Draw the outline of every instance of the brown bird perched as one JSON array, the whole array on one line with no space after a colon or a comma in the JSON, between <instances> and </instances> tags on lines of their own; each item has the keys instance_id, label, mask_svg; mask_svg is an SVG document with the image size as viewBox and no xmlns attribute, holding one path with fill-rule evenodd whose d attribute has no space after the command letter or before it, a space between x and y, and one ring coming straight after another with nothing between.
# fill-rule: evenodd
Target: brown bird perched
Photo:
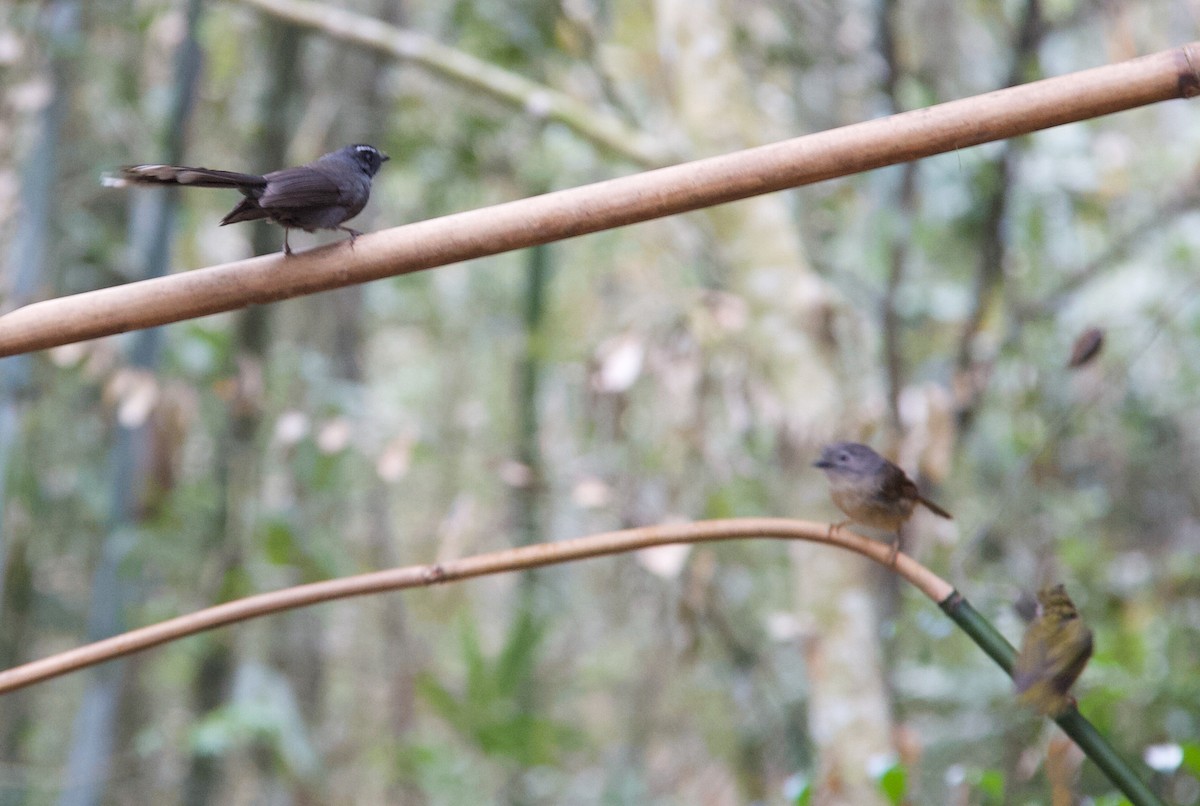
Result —
<instances>
[{"instance_id":1,"label":"brown bird perched","mask_svg":"<svg viewBox=\"0 0 1200 806\"><path fill-rule=\"evenodd\" d=\"M1075 703L1068 692L1085 667L1093 651L1093 637L1061 583L1038 592L1040 613L1027 629L1013 667L1013 679L1019 703L1033 708L1040 714L1057 717Z\"/></svg>"},{"instance_id":2,"label":"brown bird perched","mask_svg":"<svg viewBox=\"0 0 1200 806\"><path fill-rule=\"evenodd\" d=\"M952 519L950 513L921 495L916 485L901 468L881 456L868 446L849 442L839 442L823 447L820 459L813 465L823 470L829 482L832 501L850 518L831 527L831 533L852 522L869 527L896 532L897 538L893 544L890 562L894 563L900 547L900 528L912 515L917 505L921 504L940 517Z\"/></svg>"}]
</instances>

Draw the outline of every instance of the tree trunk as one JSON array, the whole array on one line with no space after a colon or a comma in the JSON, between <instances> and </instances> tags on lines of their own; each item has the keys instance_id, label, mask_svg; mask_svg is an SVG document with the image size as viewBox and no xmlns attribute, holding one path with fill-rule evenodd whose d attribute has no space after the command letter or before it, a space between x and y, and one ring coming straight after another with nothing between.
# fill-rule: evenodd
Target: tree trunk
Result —
<instances>
[{"instance_id":1,"label":"tree trunk","mask_svg":"<svg viewBox=\"0 0 1200 806\"><path fill-rule=\"evenodd\" d=\"M845 358L862 352L861 324L854 319L846 329L831 326L835 316L856 317L855 312L843 309L808 264L784 194L775 194L706 210L732 288L749 302L753 334L748 342L757 353L746 359L757 364L757 372L777 383L783 403L779 421L773 423L786 447L795 440L795 456L813 454L821 437L850 430L844 399L853 400L857 385L854 362ZM868 771L868 760L891 749L891 733L867 563L860 558L822 546L797 543L791 552L796 576L796 608L809 629L805 643L809 680L809 729L819 760L813 802L821 804L872 804L885 802ZM759 144L767 123L751 102L754 95L736 57L730 26L737 9L718 0L657 0L656 27L680 122L699 154L716 153ZM802 461L781 469L780 509L789 513L822 500L823 484ZM799 489L801 479L820 493Z\"/></svg>"}]
</instances>

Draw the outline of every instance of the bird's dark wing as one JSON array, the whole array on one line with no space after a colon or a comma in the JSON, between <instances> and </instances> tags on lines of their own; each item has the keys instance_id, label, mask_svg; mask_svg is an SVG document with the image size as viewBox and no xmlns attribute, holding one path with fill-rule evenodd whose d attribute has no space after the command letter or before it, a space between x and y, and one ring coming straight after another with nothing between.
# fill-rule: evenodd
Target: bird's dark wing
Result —
<instances>
[{"instance_id":1,"label":"bird's dark wing","mask_svg":"<svg viewBox=\"0 0 1200 806\"><path fill-rule=\"evenodd\" d=\"M1035 635L1027 632L1020 649L1014 661L1012 676L1017 694L1021 694L1027 691L1036 683L1045 681L1050 673L1051 667L1048 642L1044 640L1035 640Z\"/></svg>"},{"instance_id":2,"label":"bird's dark wing","mask_svg":"<svg viewBox=\"0 0 1200 806\"><path fill-rule=\"evenodd\" d=\"M890 462L886 462L880 474L880 491L885 499L890 501L907 500L915 501L920 498L918 489L915 484L904 472L901 468Z\"/></svg>"},{"instance_id":3,"label":"bird's dark wing","mask_svg":"<svg viewBox=\"0 0 1200 806\"><path fill-rule=\"evenodd\" d=\"M267 183L262 195L258 197L258 205L267 209L316 208L340 205L343 191L337 181L322 171L314 170L312 166L301 166L271 173L266 176Z\"/></svg>"},{"instance_id":4,"label":"bird's dark wing","mask_svg":"<svg viewBox=\"0 0 1200 806\"><path fill-rule=\"evenodd\" d=\"M938 505L921 496L917 486L900 467L890 462L887 462L881 483L881 492L889 500L911 500L922 504L935 514L946 519L953 519L951 514Z\"/></svg>"},{"instance_id":5,"label":"bird's dark wing","mask_svg":"<svg viewBox=\"0 0 1200 806\"><path fill-rule=\"evenodd\" d=\"M1053 680L1054 685L1064 693L1068 691L1081 674L1093 653L1094 646L1092 633L1079 618L1075 617L1062 626L1063 636L1057 647L1049 653L1049 658L1055 673Z\"/></svg>"},{"instance_id":6,"label":"bird's dark wing","mask_svg":"<svg viewBox=\"0 0 1200 806\"><path fill-rule=\"evenodd\" d=\"M235 223L269 218L269 213L263 210L252 197L248 196L240 201L220 222L220 226Z\"/></svg>"}]
</instances>

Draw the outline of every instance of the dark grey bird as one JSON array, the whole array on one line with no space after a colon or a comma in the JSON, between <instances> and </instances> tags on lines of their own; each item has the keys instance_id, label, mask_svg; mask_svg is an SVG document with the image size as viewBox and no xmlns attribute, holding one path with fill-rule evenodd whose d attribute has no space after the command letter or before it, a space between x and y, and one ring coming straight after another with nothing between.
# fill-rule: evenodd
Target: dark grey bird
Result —
<instances>
[{"instance_id":1,"label":"dark grey bird","mask_svg":"<svg viewBox=\"0 0 1200 806\"><path fill-rule=\"evenodd\" d=\"M366 144L354 144L324 155L308 164L257 175L194 167L149 164L124 167L116 177L106 178L105 185L122 186L129 184L173 185L238 189L245 197L219 222L222 226L238 222L266 219L285 227L284 254L292 254L288 239L289 229L296 228L309 232L322 229L337 229L348 233L352 243L361 232L342 225L362 211L368 201L373 177L389 157L374 147Z\"/></svg>"},{"instance_id":2,"label":"dark grey bird","mask_svg":"<svg viewBox=\"0 0 1200 806\"><path fill-rule=\"evenodd\" d=\"M900 528L912 515L918 503L941 517L951 519L950 513L921 495L916 485L900 467L881 456L868 446L849 442L839 442L824 447L819 460L813 465L825 472L830 485L831 499L850 519L832 527L831 532L851 522L874 528L896 532L897 540L893 545L892 562L900 546Z\"/></svg>"}]
</instances>

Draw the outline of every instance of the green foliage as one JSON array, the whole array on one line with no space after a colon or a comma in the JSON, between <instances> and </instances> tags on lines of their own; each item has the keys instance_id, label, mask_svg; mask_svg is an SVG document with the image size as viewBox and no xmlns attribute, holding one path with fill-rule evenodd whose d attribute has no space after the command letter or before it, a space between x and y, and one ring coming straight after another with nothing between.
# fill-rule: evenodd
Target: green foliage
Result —
<instances>
[{"instance_id":1,"label":"green foliage","mask_svg":"<svg viewBox=\"0 0 1200 806\"><path fill-rule=\"evenodd\" d=\"M546 0L522 0L512 3L467 2L460 0L452 5L452 19L459 30L463 48L495 63L514 68L526 67L535 57L549 55L552 51L554 26L559 4Z\"/></svg>"},{"instance_id":2,"label":"green foliage","mask_svg":"<svg viewBox=\"0 0 1200 806\"><path fill-rule=\"evenodd\" d=\"M238 670L232 698L229 703L211 712L193 726L189 735L189 744L192 751L202 756L221 757L252 750L265 751L275 764L290 777L310 777L317 771L320 762L307 734L294 694L289 684L274 671L254 665L247 665Z\"/></svg>"},{"instance_id":3,"label":"green foliage","mask_svg":"<svg viewBox=\"0 0 1200 806\"><path fill-rule=\"evenodd\" d=\"M430 794L429 803L453 805L452 804L486 801L492 783L480 766L455 743L404 744L394 753L394 767L398 780L419 790Z\"/></svg>"},{"instance_id":4,"label":"green foliage","mask_svg":"<svg viewBox=\"0 0 1200 806\"><path fill-rule=\"evenodd\" d=\"M535 665L546 627L529 614L518 616L498 655L491 659L485 654L474 623L465 623L461 628L461 658L466 668L461 692L456 693L429 674L419 676L417 690L425 702L464 739L485 755L527 767L557 764L565 752L579 745L579 733L571 727L531 711L527 698L536 690Z\"/></svg>"},{"instance_id":5,"label":"green foliage","mask_svg":"<svg viewBox=\"0 0 1200 806\"><path fill-rule=\"evenodd\" d=\"M768 509L769 491L765 482L759 479L738 477L714 490L706 504L703 517L713 519L754 516Z\"/></svg>"},{"instance_id":6,"label":"green foliage","mask_svg":"<svg viewBox=\"0 0 1200 806\"><path fill-rule=\"evenodd\" d=\"M1197 778L1200 779L1200 742L1190 741L1181 743L1183 754L1182 766L1189 771Z\"/></svg>"},{"instance_id":7,"label":"green foliage","mask_svg":"<svg viewBox=\"0 0 1200 806\"><path fill-rule=\"evenodd\" d=\"M1131 802L1122 795L1114 793L1106 793L1093 799L1093 803L1097 806L1132 806Z\"/></svg>"},{"instance_id":8,"label":"green foliage","mask_svg":"<svg viewBox=\"0 0 1200 806\"><path fill-rule=\"evenodd\" d=\"M993 804L1001 806L1007 802L1005 798L1006 786L1006 777L1003 771L996 769L985 769L977 772L974 777L974 789L982 796L982 805L987 806Z\"/></svg>"},{"instance_id":9,"label":"green foliage","mask_svg":"<svg viewBox=\"0 0 1200 806\"><path fill-rule=\"evenodd\" d=\"M904 765L897 762L882 772L877 781L879 787L890 803L898 805L905 802L908 794L908 772Z\"/></svg>"},{"instance_id":10,"label":"green foliage","mask_svg":"<svg viewBox=\"0 0 1200 806\"><path fill-rule=\"evenodd\" d=\"M296 526L286 517L265 518L260 527L259 536L264 552L264 558L269 562L279 566L294 568L300 572L304 581L313 581L331 577L340 569L329 548L306 545L303 532L297 530Z\"/></svg>"}]
</instances>

